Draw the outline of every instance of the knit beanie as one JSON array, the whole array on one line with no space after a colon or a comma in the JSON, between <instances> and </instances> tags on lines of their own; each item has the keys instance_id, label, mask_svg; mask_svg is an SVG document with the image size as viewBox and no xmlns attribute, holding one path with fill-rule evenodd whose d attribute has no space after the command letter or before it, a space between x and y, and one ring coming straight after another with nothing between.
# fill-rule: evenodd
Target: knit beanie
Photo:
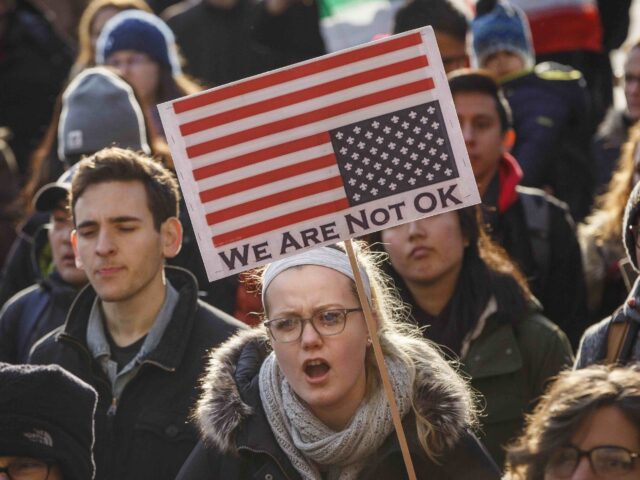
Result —
<instances>
[{"instance_id":1,"label":"knit beanie","mask_svg":"<svg viewBox=\"0 0 640 480\"><path fill-rule=\"evenodd\" d=\"M96 64L100 65L104 64L112 53L123 50L132 50L144 53L171 71L174 76L182 73L178 56L175 38L173 33L167 25L158 17L150 13L138 10L124 10L108 20L98 38L96 45Z\"/></svg>"},{"instance_id":2,"label":"knit beanie","mask_svg":"<svg viewBox=\"0 0 640 480\"><path fill-rule=\"evenodd\" d=\"M635 225L636 225L640 211L640 183L636 184L631 193L627 202L624 214L622 236L627 255L633 266L636 271L640 272L638 261L636 256L635 239L629 227Z\"/></svg>"},{"instance_id":3,"label":"knit beanie","mask_svg":"<svg viewBox=\"0 0 640 480\"><path fill-rule=\"evenodd\" d=\"M525 64L525 68L532 68L535 63L535 57L529 24L525 14L519 7L512 5L505 0L498 0L494 8L488 13L478 16L471 22L472 42L472 65L477 68L481 68L488 57L493 54L500 51L507 51L518 55Z\"/></svg>"},{"instance_id":4,"label":"knit beanie","mask_svg":"<svg viewBox=\"0 0 640 480\"><path fill-rule=\"evenodd\" d=\"M60 467L66 480L89 480L94 478L95 468L92 453L94 441L94 417L97 401L97 394L93 388L56 365L41 366L31 365L11 365L0 362L0 456L20 456L54 460Z\"/></svg>"},{"instance_id":5,"label":"knit beanie","mask_svg":"<svg viewBox=\"0 0 640 480\"><path fill-rule=\"evenodd\" d=\"M77 161L81 155L89 155L109 146L117 146L147 153L151 152L148 144L144 116L131 86L110 69L103 67L96 67L83 70L69 85L62 96L62 109L58 129L58 156L61 161L70 160Z\"/></svg>"}]
</instances>

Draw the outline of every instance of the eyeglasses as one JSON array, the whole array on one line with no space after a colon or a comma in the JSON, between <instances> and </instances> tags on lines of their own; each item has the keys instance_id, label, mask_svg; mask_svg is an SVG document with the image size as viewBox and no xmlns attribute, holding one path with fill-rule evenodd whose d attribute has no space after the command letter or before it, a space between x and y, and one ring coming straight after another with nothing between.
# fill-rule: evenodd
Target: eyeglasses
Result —
<instances>
[{"instance_id":1,"label":"eyeglasses","mask_svg":"<svg viewBox=\"0 0 640 480\"><path fill-rule=\"evenodd\" d=\"M46 480L48 477L52 463L40 460L28 458L21 458L13 462L6 467L0 467L0 474L4 473L8 476L10 480Z\"/></svg>"},{"instance_id":2,"label":"eyeglasses","mask_svg":"<svg viewBox=\"0 0 640 480\"><path fill-rule=\"evenodd\" d=\"M294 342L300 339L306 322L310 322L315 331L322 336L330 336L337 335L343 332L345 328L347 314L363 310L360 308L353 308L351 309L333 309L316 312L312 317L307 319L294 316L277 318L263 322L269 331L272 338L279 343L289 343Z\"/></svg>"},{"instance_id":3,"label":"eyeglasses","mask_svg":"<svg viewBox=\"0 0 640 480\"><path fill-rule=\"evenodd\" d=\"M628 227L634 239L636 247L640 248L640 236L638 235L640 231L640 227L637 225L631 225Z\"/></svg>"},{"instance_id":4,"label":"eyeglasses","mask_svg":"<svg viewBox=\"0 0 640 480\"><path fill-rule=\"evenodd\" d=\"M607 478L624 475L633 471L635 462L639 455L623 447L615 446L599 446L587 451L581 450L573 446L567 446L562 448L551 456L546 468L547 472L557 477L564 478L570 477L576 469L582 457L587 457L594 474Z\"/></svg>"}]
</instances>

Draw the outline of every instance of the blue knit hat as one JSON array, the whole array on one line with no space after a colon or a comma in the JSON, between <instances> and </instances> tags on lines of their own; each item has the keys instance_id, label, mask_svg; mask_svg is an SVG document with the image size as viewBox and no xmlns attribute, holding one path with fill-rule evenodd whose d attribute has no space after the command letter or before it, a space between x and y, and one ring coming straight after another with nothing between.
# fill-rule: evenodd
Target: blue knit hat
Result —
<instances>
[{"instance_id":1,"label":"blue knit hat","mask_svg":"<svg viewBox=\"0 0 640 480\"><path fill-rule=\"evenodd\" d=\"M498 0L495 7L488 13L477 17L471 22L472 42L472 65L478 68L482 67L488 56L500 51L507 51L517 55L524 61L526 69L535 65L535 55L532 43L531 34L528 21L525 14L519 7L512 5L505 0Z\"/></svg>"},{"instance_id":2,"label":"blue knit hat","mask_svg":"<svg viewBox=\"0 0 640 480\"><path fill-rule=\"evenodd\" d=\"M126 10L117 14L107 21L96 43L96 63L100 65L104 64L111 54L123 50L132 50L144 53L166 68L170 69L174 76L182 73L176 48L175 37L167 25L158 17L150 13L138 10Z\"/></svg>"}]
</instances>

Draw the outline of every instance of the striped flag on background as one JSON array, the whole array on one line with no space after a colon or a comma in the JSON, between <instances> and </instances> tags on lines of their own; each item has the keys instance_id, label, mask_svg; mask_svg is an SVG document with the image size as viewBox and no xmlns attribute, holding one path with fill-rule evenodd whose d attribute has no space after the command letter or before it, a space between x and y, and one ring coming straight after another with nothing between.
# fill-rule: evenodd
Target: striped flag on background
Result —
<instances>
[{"instance_id":1,"label":"striped flag on background","mask_svg":"<svg viewBox=\"0 0 640 480\"><path fill-rule=\"evenodd\" d=\"M434 88L434 80L424 73L429 61L421 47L422 39L420 33L413 33L282 70L276 71L174 102L173 107L205 212L215 246L223 245L344 209L349 207L330 137L329 130L363 119L424 103L425 93Z\"/></svg>"}]
</instances>

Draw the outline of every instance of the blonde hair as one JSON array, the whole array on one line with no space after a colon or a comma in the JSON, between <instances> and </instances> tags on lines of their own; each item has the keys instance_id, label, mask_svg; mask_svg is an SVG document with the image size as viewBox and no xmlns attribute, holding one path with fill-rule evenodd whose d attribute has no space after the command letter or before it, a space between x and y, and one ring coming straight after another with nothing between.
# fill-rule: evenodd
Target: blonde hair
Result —
<instances>
[{"instance_id":1,"label":"blonde hair","mask_svg":"<svg viewBox=\"0 0 640 480\"><path fill-rule=\"evenodd\" d=\"M633 179L636 168L635 161L636 155L640 153L638 146L640 139L640 123L636 123L630 130L628 141L623 145L618 163L610 181L606 192L596 199L593 211L585 221L585 226L592 228L595 239L597 245L602 246L607 240L621 240L622 225L626 204L634 185Z\"/></svg>"},{"instance_id":2,"label":"blonde hair","mask_svg":"<svg viewBox=\"0 0 640 480\"><path fill-rule=\"evenodd\" d=\"M476 401L466 381L444 358L438 347L430 341L425 339L417 325L409 320L409 310L400 298L390 279L379 267L386 259L387 254L370 250L364 241L352 241L357 261L368 277L372 295L372 307L378 323L378 336L384 355L399 358L405 365L410 374L411 381L414 386L421 383L420 374L428 371L429 379L435 379L439 386L458 398L464 406L464 421L470 428L477 425ZM420 444L427 455L434 461L448 448L455 444L459 438L453 438L441 431L424 415L418 405L420 392L418 388L413 390L412 409L416 419L416 427ZM365 360L367 376L367 393L380 387L379 372L372 349L367 349ZM339 249L347 255L343 244L335 244ZM355 282L351 285L357 299Z\"/></svg>"},{"instance_id":3,"label":"blonde hair","mask_svg":"<svg viewBox=\"0 0 640 480\"><path fill-rule=\"evenodd\" d=\"M548 390L532 414L528 416L526 428L522 436L508 448L507 465L507 478L522 480L538 480L543 478L546 465L552 453L569 442L575 431L599 408L610 406L617 407L633 425L640 425L640 367L625 367L597 365L579 370L562 372Z\"/></svg>"}]
</instances>

